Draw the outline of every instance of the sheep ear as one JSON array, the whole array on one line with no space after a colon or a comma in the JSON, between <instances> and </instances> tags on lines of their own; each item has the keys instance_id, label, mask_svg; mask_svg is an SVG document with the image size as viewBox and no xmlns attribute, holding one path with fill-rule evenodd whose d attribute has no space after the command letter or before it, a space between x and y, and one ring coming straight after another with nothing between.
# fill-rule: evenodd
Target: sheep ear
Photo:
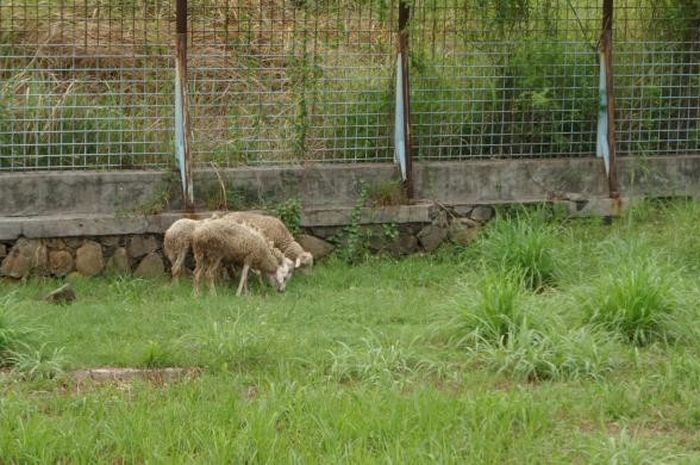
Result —
<instances>
[{"instance_id":1,"label":"sheep ear","mask_svg":"<svg viewBox=\"0 0 700 465\"><path fill-rule=\"evenodd\" d=\"M296 258L294 265L295 269L300 267L301 265L301 260L300 258Z\"/></svg>"}]
</instances>

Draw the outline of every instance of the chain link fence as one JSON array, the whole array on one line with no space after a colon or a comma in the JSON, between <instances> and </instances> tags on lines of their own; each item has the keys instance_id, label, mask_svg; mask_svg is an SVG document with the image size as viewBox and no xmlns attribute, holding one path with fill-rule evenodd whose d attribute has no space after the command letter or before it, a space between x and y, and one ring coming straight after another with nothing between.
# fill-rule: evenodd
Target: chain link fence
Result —
<instances>
[{"instance_id":1,"label":"chain link fence","mask_svg":"<svg viewBox=\"0 0 700 465\"><path fill-rule=\"evenodd\" d=\"M398 18L398 0L189 0L188 67L193 159L196 167L294 163L392 161ZM411 4L409 43L413 154L417 160L467 160L489 158L589 157L595 155L602 9L600 0L414 0ZM82 169L171 168L174 164L175 0L4 0L0 4L0 171ZM617 104L617 146L619 155L700 154L700 4L695 0L616 0L614 30L615 93Z\"/></svg>"}]
</instances>

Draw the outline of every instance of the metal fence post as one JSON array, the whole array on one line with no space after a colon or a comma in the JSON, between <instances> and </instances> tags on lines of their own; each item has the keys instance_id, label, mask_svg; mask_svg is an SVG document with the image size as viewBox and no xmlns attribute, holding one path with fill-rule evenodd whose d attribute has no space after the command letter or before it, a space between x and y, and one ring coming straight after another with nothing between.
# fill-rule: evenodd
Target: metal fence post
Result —
<instances>
[{"instance_id":1,"label":"metal fence post","mask_svg":"<svg viewBox=\"0 0 700 465\"><path fill-rule=\"evenodd\" d=\"M192 160L190 143L191 131L188 100L187 69L187 0L177 0L176 11L176 40L175 113L175 124L176 154L179 166L182 185L184 208L191 211L194 205L192 171Z\"/></svg>"},{"instance_id":2,"label":"metal fence post","mask_svg":"<svg viewBox=\"0 0 700 465\"><path fill-rule=\"evenodd\" d=\"M617 174L616 151L616 131L615 108L615 101L613 85L613 59L612 55L613 37L613 0L603 0L603 16L600 57L602 66L600 70L604 71L605 99L607 126L606 137L608 156L607 174L608 180L609 194L611 198L616 199L620 197L620 192Z\"/></svg>"},{"instance_id":3,"label":"metal fence post","mask_svg":"<svg viewBox=\"0 0 700 465\"><path fill-rule=\"evenodd\" d=\"M399 5L399 27L398 44L401 67L401 87L403 99L403 113L402 117L405 154L405 167L406 173L405 186L408 199L412 199L414 195L414 182L412 164L411 120L410 103L409 54L409 39L408 24L410 17L410 6L406 0L400 0Z\"/></svg>"}]
</instances>

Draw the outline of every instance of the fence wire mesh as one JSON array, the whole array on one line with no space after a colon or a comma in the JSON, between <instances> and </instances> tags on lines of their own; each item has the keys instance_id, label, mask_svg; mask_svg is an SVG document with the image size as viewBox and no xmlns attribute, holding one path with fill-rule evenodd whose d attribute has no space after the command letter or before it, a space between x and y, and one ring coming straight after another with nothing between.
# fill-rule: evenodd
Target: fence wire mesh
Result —
<instances>
[{"instance_id":1,"label":"fence wire mesh","mask_svg":"<svg viewBox=\"0 0 700 465\"><path fill-rule=\"evenodd\" d=\"M391 161L392 157L398 0L189 0L188 64L193 158L197 166L229 166L270 163ZM413 0L409 28L409 43L414 155L420 159L465 160L487 158L594 156L598 102L598 44L602 20L602 0ZM175 0L3 0L0 4L0 170L169 167L174 164L174 112ZM614 49L618 154L626 155L700 154L700 3L695 0L615 0Z\"/></svg>"},{"instance_id":2,"label":"fence wire mesh","mask_svg":"<svg viewBox=\"0 0 700 465\"><path fill-rule=\"evenodd\" d=\"M700 154L700 2L696 0L616 0L615 35L615 89L617 105L617 128L618 154L623 155L653 155Z\"/></svg>"},{"instance_id":3,"label":"fence wire mesh","mask_svg":"<svg viewBox=\"0 0 700 465\"><path fill-rule=\"evenodd\" d=\"M321 2L316 3L299 0L254 1L247 4L217 0L197 0L190 3L192 19L192 42L189 61L193 100L194 158L198 164L214 163L225 166L240 164L275 163L290 161L333 161L390 160L393 156L391 150L392 110L390 106L394 40L392 27L396 9L392 3L384 0Z\"/></svg>"},{"instance_id":4,"label":"fence wire mesh","mask_svg":"<svg viewBox=\"0 0 700 465\"><path fill-rule=\"evenodd\" d=\"M411 43L413 100L412 105L413 125L417 157L427 159L461 159L507 157L589 156L595 152L598 74L596 43L601 25L600 2L587 0L574 2L550 0L511 1L451 0L417 0L412 24Z\"/></svg>"},{"instance_id":5,"label":"fence wire mesh","mask_svg":"<svg viewBox=\"0 0 700 465\"><path fill-rule=\"evenodd\" d=\"M168 32L174 13L169 1L125 2L73 0L5 0L0 5L0 170L14 170L100 168L161 167L171 164L173 72L172 41Z\"/></svg>"}]
</instances>

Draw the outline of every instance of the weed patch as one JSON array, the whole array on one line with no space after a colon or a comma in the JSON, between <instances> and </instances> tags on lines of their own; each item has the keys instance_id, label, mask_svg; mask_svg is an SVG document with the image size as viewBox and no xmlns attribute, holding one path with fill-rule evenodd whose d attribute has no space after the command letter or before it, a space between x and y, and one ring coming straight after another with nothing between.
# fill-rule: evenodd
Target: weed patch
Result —
<instances>
[{"instance_id":1,"label":"weed patch","mask_svg":"<svg viewBox=\"0 0 700 465\"><path fill-rule=\"evenodd\" d=\"M546 212L542 209L531 211L520 209L515 212L512 217L500 217L491 223L484 234L479 237L477 244L478 250L485 263L492 268L506 272L512 272L521 273L524 285L531 290L539 290L556 284L560 273L560 268L565 265L558 256L557 250L559 243L560 226L546 217Z\"/></svg>"}]
</instances>

